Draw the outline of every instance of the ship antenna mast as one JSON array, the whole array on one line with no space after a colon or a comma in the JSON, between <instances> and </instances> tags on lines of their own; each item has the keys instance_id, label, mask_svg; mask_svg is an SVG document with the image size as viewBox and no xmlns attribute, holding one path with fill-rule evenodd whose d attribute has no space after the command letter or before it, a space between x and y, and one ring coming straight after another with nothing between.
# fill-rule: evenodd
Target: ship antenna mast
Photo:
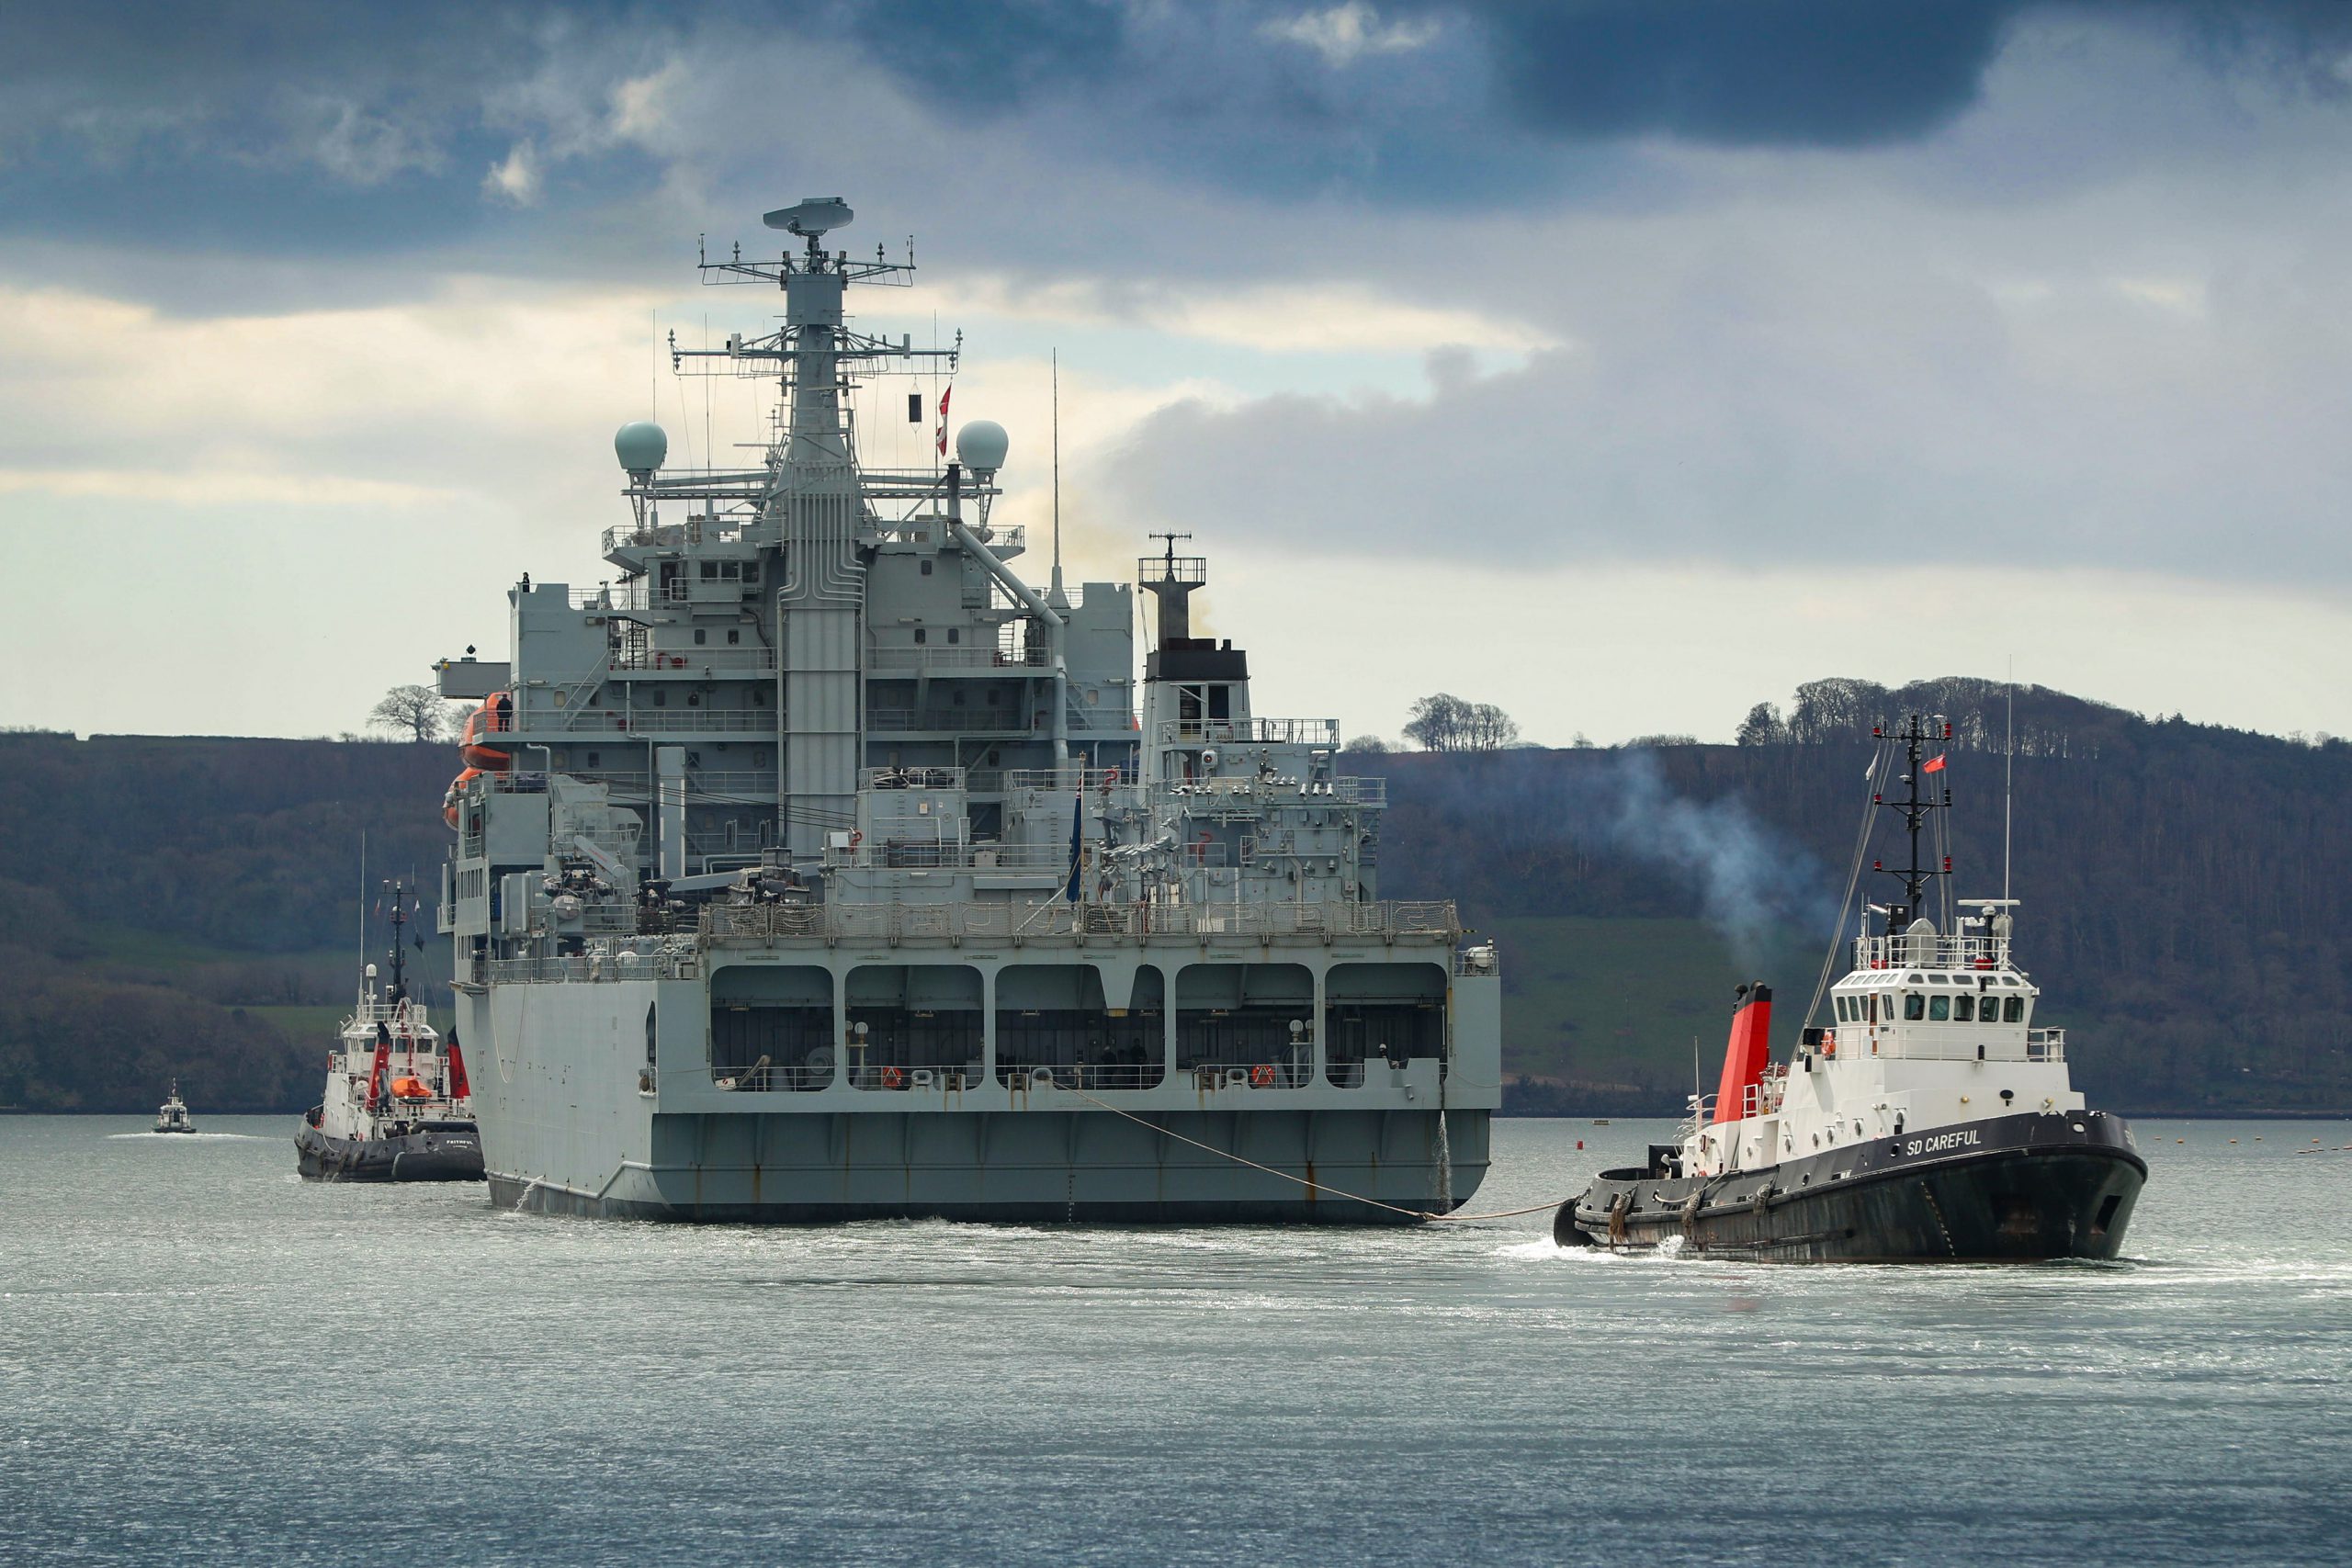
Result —
<instances>
[{"instance_id":1,"label":"ship antenna mast","mask_svg":"<svg viewBox=\"0 0 2352 1568\"><path fill-rule=\"evenodd\" d=\"M1931 731L1919 714L1907 715L1898 739L1905 745L1906 794L1903 800L1888 801L1876 795L1873 801L1903 815L1908 843L1908 864L1898 868L1886 868L1882 861L1874 861L1872 870L1895 876L1904 886L1904 904L1888 912L1890 934L1919 915L1929 878L1951 874L1951 856L1943 856L1940 867L1922 863L1920 832L1932 812L1950 808L1951 796L1948 787L1921 794L1922 744L1932 739L1949 740L1952 732L1949 722L1941 722ZM1923 763L1936 772L1943 768L1941 754ZM1884 738L1883 728L1873 726L1873 738Z\"/></svg>"},{"instance_id":2,"label":"ship antenna mast","mask_svg":"<svg viewBox=\"0 0 2352 1568\"><path fill-rule=\"evenodd\" d=\"M1051 383L1052 504L1053 557L1051 590L1057 605L1064 598L1059 517L1058 396L1057 347L1051 351L1050 369Z\"/></svg>"},{"instance_id":3,"label":"ship antenna mast","mask_svg":"<svg viewBox=\"0 0 2352 1568\"><path fill-rule=\"evenodd\" d=\"M390 981L388 1000L396 1003L405 999L403 938L405 917L401 901L407 891L396 878L389 884L392 890L392 908L391 911L392 941L390 953Z\"/></svg>"}]
</instances>

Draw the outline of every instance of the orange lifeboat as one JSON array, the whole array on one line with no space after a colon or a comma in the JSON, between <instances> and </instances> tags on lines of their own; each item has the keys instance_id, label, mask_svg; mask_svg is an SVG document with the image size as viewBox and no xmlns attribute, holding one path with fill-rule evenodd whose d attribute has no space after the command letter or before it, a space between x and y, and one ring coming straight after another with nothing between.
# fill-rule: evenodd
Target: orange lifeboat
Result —
<instances>
[{"instance_id":1,"label":"orange lifeboat","mask_svg":"<svg viewBox=\"0 0 2352 1568\"><path fill-rule=\"evenodd\" d=\"M454 778L445 796L444 814L446 823L453 829L458 828L461 798L468 785L475 779L482 776L483 770L469 766Z\"/></svg>"},{"instance_id":2,"label":"orange lifeboat","mask_svg":"<svg viewBox=\"0 0 2352 1568\"><path fill-rule=\"evenodd\" d=\"M397 1099L412 1100L424 1100L433 1098L432 1093L421 1078L411 1076L402 1076L392 1080L390 1093Z\"/></svg>"},{"instance_id":3,"label":"orange lifeboat","mask_svg":"<svg viewBox=\"0 0 2352 1568\"><path fill-rule=\"evenodd\" d=\"M461 754L469 766L484 771L505 772L511 765L511 752L491 743L490 737L512 730L512 694L502 692L492 694L465 721L461 741Z\"/></svg>"}]
</instances>

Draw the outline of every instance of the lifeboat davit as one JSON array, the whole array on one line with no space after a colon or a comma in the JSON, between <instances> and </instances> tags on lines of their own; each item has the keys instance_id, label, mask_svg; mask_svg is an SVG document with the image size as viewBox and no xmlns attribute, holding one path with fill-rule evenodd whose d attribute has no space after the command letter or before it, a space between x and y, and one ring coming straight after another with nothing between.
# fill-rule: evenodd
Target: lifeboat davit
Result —
<instances>
[{"instance_id":1,"label":"lifeboat davit","mask_svg":"<svg viewBox=\"0 0 2352 1568\"><path fill-rule=\"evenodd\" d=\"M504 772L512 765L510 750L491 743L491 737L512 729L512 698L508 692L492 694L465 721L461 741L461 754L469 766L481 771Z\"/></svg>"}]
</instances>

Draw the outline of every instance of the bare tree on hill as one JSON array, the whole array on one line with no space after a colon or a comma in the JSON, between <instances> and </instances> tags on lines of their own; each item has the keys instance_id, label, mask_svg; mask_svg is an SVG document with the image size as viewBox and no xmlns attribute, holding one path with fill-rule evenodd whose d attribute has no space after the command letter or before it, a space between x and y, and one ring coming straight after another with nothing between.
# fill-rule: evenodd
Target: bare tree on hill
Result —
<instances>
[{"instance_id":1,"label":"bare tree on hill","mask_svg":"<svg viewBox=\"0 0 2352 1568\"><path fill-rule=\"evenodd\" d=\"M393 686L371 711L367 721L368 728L388 731L399 737L421 743L448 739L451 727L447 705L432 687L420 684Z\"/></svg>"},{"instance_id":2,"label":"bare tree on hill","mask_svg":"<svg viewBox=\"0 0 2352 1568\"><path fill-rule=\"evenodd\" d=\"M1430 751L1491 751L1507 748L1518 740L1519 728L1505 711L1492 704L1471 704L1449 694L1440 693L1415 702L1402 734L1407 740Z\"/></svg>"}]
</instances>

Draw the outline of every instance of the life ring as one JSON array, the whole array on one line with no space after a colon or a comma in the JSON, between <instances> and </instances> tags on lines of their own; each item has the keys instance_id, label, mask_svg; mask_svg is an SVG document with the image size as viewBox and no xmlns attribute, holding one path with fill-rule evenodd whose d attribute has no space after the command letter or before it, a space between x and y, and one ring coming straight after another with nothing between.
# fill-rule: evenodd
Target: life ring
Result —
<instances>
[{"instance_id":1,"label":"life ring","mask_svg":"<svg viewBox=\"0 0 2352 1568\"><path fill-rule=\"evenodd\" d=\"M1252 1087L1260 1088L1274 1086L1275 1081L1275 1072L1272 1065L1261 1064L1251 1067L1250 1078Z\"/></svg>"},{"instance_id":2,"label":"life ring","mask_svg":"<svg viewBox=\"0 0 2352 1568\"><path fill-rule=\"evenodd\" d=\"M903 1087L906 1078L901 1069L895 1066L886 1066L881 1071L881 1080L885 1088L895 1089Z\"/></svg>"}]
</instances>

